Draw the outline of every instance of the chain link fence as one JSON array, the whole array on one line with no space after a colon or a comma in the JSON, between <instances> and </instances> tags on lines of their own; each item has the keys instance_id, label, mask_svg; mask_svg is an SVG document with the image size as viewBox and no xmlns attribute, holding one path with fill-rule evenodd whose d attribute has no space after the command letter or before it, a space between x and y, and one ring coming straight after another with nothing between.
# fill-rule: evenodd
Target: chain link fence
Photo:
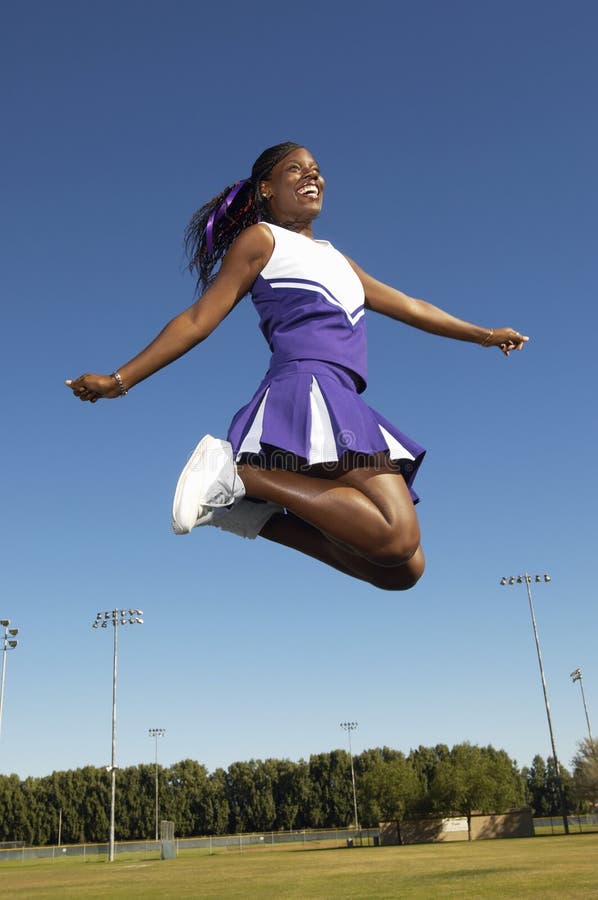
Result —
<instances>
[{"instance_id":1,"label":"chain link fence","mask_svg":"<svg viewBox=\"0 0 598 900\"><path fill-rule=\"evenodd\" d=\"M379 842L379 829L336 829L289 831L185 838L173 838L174 856L186 850L199 850L211 854L217 852L241 852L283 844L300 844L314 848L317 843L325 843L329 846L348 847L377 846ZM108 857L109 843L96 844L80 844L63 846L27 847L0 849L0 862L10 860L53 859L77 857L96 861L100 855ZM164 845L161 840L115 842L115 854L140 854L149 858L161 858Z\"/></svg>"}]
</instances>

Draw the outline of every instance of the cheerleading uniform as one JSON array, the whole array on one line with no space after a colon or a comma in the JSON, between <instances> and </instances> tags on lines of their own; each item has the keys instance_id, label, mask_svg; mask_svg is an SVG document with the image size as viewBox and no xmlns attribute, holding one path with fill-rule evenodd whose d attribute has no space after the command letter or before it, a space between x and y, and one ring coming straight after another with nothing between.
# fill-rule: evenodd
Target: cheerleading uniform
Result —
<instances>
[{"instance_id":1,"label":"cheerleading uniform","mask_svg":"<svg viewBox=\"0 0 598 900\"><path fill-rule=\"evenodd\" d=\"M237 461L259 458L269 466L275 466L278 454L290 453L309 465L337 461L349 450L354 464L384 450L397 463L410 489L425 450L366 404L360 396L367 385L367 361L364 294L362 283L343 255L327 241L315 240L267 222L276 243L272 255L253 285L250 293L260 319L260 327L272 352L270 367L252 399L233 418L228 435Z\"/></svg>"}]
</instances>

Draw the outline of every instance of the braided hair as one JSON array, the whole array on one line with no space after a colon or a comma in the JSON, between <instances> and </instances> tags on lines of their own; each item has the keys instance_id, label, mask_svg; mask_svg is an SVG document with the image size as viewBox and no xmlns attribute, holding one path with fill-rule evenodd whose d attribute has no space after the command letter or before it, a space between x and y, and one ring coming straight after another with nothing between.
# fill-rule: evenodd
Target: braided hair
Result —
<instances>
[{"instance_id":1,"label":"braided hair","mask_svg":"<svg viewBox=\"0 0 598 900\"><path fill-rule=\"evenodd\" d=\"M259 185L261 181L268 179L275 165L294 150L303 146L292 142L283 142L267 149L256 159L249 179L228 186L194 213L184 233L184 246L188 261L188 271L197 274L197 290L205 290L216 275L212 272L232 243L244 229L260 221L271 221L267 204L260 194Z\"/></svg>"}]
</instances>

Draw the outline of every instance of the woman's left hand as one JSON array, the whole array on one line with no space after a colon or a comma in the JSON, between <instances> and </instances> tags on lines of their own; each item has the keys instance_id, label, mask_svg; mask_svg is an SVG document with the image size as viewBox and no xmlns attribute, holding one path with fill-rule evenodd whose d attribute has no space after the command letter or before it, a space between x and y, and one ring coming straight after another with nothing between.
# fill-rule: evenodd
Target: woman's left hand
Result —
<instances>
[{"instance_id":1,"label":"woman's left hand","mask_svg":"<svg viewBox=\"0 0 598 900\"><path fill-rule=\"evenodd\" d=\"M488 347L497 345L507 358L512 350L522 350L525 344L529 341L529 337L521 334L517 331L511 328L500 328L490 330L482 345Z\"/></svg>"}]
</instances>

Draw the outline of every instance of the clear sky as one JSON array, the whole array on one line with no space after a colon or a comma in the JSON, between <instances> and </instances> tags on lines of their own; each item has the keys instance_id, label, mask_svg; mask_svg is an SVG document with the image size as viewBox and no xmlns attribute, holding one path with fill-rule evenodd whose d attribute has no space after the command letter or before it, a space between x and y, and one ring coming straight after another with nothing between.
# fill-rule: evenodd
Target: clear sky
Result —
<instances>
[{"instance_id":1,"label":"clear sky","mask_svg":"<svg viewBox=\"0 0 598 900\"><path fill-rule=\"evenodd\" d=\"M391 0L350 8L344 1L307 4L130 0L91 2L4 0L0 22L2 117L1 165L2 419L0 613L20 629L19 646L7 659L0 770L26 776L110 761L112 631L91 630L97 611L142 607L146 624L122 629L119 642L118 763L127 766L154 759L148 728L165 727L159 750L164 765L190 756L212 769L251 757L301 757L347 745L339 721L357 720L353 750L385 745L401 749L467 740L506 749L522 767L551 749L525 587L499 587L500 576L549 571L552 583L538 585L534 597L559 757L566 766L586 731L581 695L568 673L581 666L590 715L598 722L596 562L596 302L598 6L591 0ZM190 450L205 432L223 436L233 413L249 399L267 366L267 349L247 299L203 346L119 400L92 405L76 402L62 382L86 371L110 372L144 346L171 316L194 301L193 280L183 271L182 232L193 211L227 184L246 176L261 150L285 139L303 143L315 154L328 181L325 207L316 229L377 278L485 326L512 326L532 337L526 351L510 356L429 335L371 316L369 403L429 449L417 483L428 571L411 593L382 593L284 549L204 529L176 538L169 525L172 491Z\"/></svg>"}]
</instances>

